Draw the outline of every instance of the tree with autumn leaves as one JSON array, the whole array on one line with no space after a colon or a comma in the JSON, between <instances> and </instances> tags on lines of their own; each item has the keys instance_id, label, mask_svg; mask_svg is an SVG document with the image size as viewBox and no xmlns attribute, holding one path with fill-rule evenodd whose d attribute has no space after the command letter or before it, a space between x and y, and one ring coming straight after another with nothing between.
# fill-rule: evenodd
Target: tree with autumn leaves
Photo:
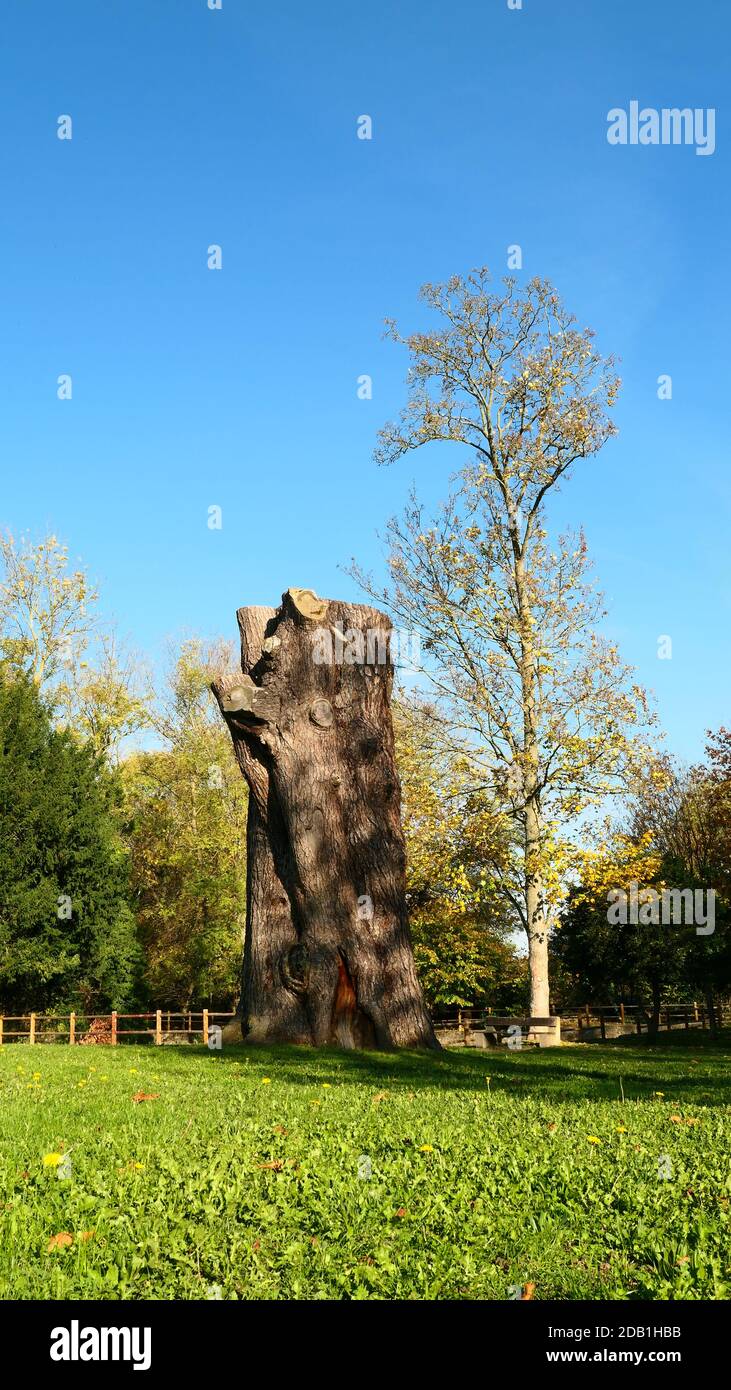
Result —
<instances>
[{"instance_id":1,"label":"tree with autumn leaves","mask_svg":"<svg viewBox=\"0 0 731 1390\"><path fill-rule=\"evenodd\" d=\"M402 813L407 854L407 901L419 980L432 1007L438 1012L454 1006L490 1008L506 1012L526 1010L528 988L527 961L517 950L512 934L514 922L498 890L495 875L496 864L506 865L511 855L511 826L489 795L472 789L470 760L441 737L433 706L404 691L394 707L396 753L402 792Z\"/></svg>"},{"instance_id":2,"label":"tree with autumn leaves","mask_svg":"<svg viewBox=\"0 0 731 1390\"><path fill-rule=\"evenodd\" d=\"M383 588L353 565L365 590L402 627L419 634L427 658L418 691L402 698L396 713L397 751L404 792L408 890L416 951L427 993L436 1004L506 996L522 987L509 933L518 925L526 932L531 1015L549 1014L549 935L557 928L569 889L586 869L579 842L586 814L610 796L635 795L637 821L627 834L632 855L649 845L668 874L674 848L651 818L659 762L651 744L654 719L644 691L601 630L603 604L592 578L587 545L581 532L559 534L548 516L551 500L577 464L585 465L616 432L611 416L619 385L611 359L597 352L590 330L579 328L553 288L539 279L520 289L512 278L495 291L485 268L421 290L431 321L422 330L403 335L390 322L388 332L410 357L407 401L399 417L381 430L376 459L388 464L433 444L461 445L460 468L447 499L433 516L413 492L403 515L389 522L388 584ZM120 768L138 928L146 945L147 987L176 1001L220 992L239 952L243 890L241 828L246 796L204 686L212 672L201 644L183 645L174 664L170 705L161 700L112 633L97 625L96 593L82 568L70 569L66 549L52 536L37 545L5 537L0 556L0 661L27 677L51 700L57 723ZM696 857L682 861L694 873L698 854L691 806L712 805L717 825L726 818L730 737L720 730L706 779L682 792L682 827ZM721 940L707 948L708 972L717 983L724 975ZM608 872L617 868L617 846L610 848Z\"/></svg>"},{"instance_id":3,"label":"tree with autumn leaves","mask_svg":"<svg viewBox=\"0 0 731 1390\"><path fill-rule=\"evenodd\" d=\"M151 1002L178 1006L211 1001L232 1006L238 994L246 872L240 856L240 831L245 819L246 796L208 687L213 669L231 657L217 645L186 638L172 651L166 675L155 679L121 641L100 610L97 589L82 564L71 564L67 548L53 534L36 541L5 532L0 538L0 687L4 709L30 708L46 731L55 780L39 772L43 740L30 719L22 727L13 719L14 741L6 743L0 763L0 797L8 830L0 857L4 910L0 917L3 965L0 982L6 1007L82 1003L86 1009ZM61 892L73 897L69 922L56 917L55 902ZM12 824L24 828L25 855L13 854ZM87 874L58 868L72 861L69 834ZM56 794L56 772L64 753L62 788ZM19 786L31 789L20 801Z\"/></svg>"},{"instance_id":4,"label":"tree with autumn leaves","mask_svg":"<svg viewBox=\"0 0 731 1390\"><path fill-rule=\"evenodd\" d=\"M232 656L225 644L189 638L172 651L165 682L149 712L156 747L131 754L121 766L132 897L144 962L144 982L148 997L163 1006L185 1008L202 1003L232 1007L238 996L246 901L246 875L240 847L245 835L247 795L209 688L211 673L232 662Z\"/></svg>"},{"instance_id":5,"label":"tree with autumn leaves","mask_svg":"<svg viewBox=\"0 0 731 1390\"><path fill-rule=\"evenodd\" d=\"M246 890L243 843L248 795L208 686L213 674L234 664L226 643L190 637L170 646L166 668L156 679L123 647L100 610L98 592L81 563L72 566L66 547L52 535L38 541L4 534L0 575L0 659L10 688L26 680L47 705L49 720L81 766L87 753L110 789L104 809L78 822L115 845L116 927L103 918L102 940L115 940L103 975L92 954L68 952L73 932L51 912L18 925L6 914L7 951L17 942L15 973L6 970L6 1004L82 1000L87 1008L134 1002L180 1008L205 1002L233 1008L238 996ZM498 853L506 831L486 799L471 796L465 761L447 756L433 737L433 726L418 702L402 700L396 710L397 757L405 794L405 830L408 848L408 894L418 963L425 992L435 1008L488 1001L505 1008L524 991L524 965L507 936L508 924L492 891L491 857ZM54 984L51 991L21 987L21 961L32 947ZM108 863L99 857L99 881L85 884L86 918L111 881ZM11 891L23 902L34 892L30 865ZM13 819L18 773L4 779L7 815ZM35 901L47 896L53 909L59 888L40 877ZM7 903L17 867L6 853ZM93 805L87 792L80 814Z\"/></svg>"},{"instance_id":6,"label":"tree with autumn leaves","mask_svg":"<svg viewBox=\"0 0 731 1390\"><path fill-rule=\"evenodd\" d=\"M551 945L564 1005L571 1006L592 997L603 1002L637 1002L646 1007L650 1032L658 1032L662 998L702 998L712 1019L715 1000L731 991L731 735L724 729L709 737L706 763L686 768L667 757L657 763L651 776L640 779L621 825L606 824L582 853L579 873ZM714 894L712 918L698 931L694 913L668 912L666 921L652 906L662 895L674 893L680 908L680 894L699 894L704 918L707 914L709 889ZM635 913L615 910L633 894L636 905Z\"/></svg>"},{"instance_id":7,"label":"tree with autumn leaves","mask_svg":"<svg viewBox=\"0 0 731 1390\"><path fill-rule=\"evenodd\" d=\"M435 516L428 516L414 491L403 517L392 519L388 528L390 582L384 589L354 565L353 571L368 594L402 627L419 633L428 658L425 673L433 691L435 735L447 741L467 761L473 793L488 797L511 827L511 854L490 861L497 893L527 934L532 1016L549 1015L548 944L577 854L572 828L586 809L629 787L650 756L648 740L652 718L645 694L598 626L605 613L592 581L584 536L549 534L546 503L576 464L594 457L615 431L610 415L619 386L611 360L598 354L590 331L579 329L550 284L535 278L522 291L511 278L495 293L485 268L422 289L421 297L437 323L403 336L392 322L387 331L409 353L408 398L399 418L382 429L376 459L388 465L430 444L459 445L462 463L450 496Z\"/></svg>"}]
</instances>

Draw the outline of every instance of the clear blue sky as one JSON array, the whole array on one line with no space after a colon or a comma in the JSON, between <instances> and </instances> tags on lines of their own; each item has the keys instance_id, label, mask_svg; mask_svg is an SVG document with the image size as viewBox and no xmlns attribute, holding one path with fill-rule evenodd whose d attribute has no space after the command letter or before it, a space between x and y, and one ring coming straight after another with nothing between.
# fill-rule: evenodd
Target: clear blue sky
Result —
<instances>
[{"instance_id":1,"label":"clear blue sky","mask_svg":"<svg viewBox=\"0 0 731 1390\"><path fill-rule=\"evenodd\" d=\"M705 727L731 722L729 531L729 127L731 8L725 0L526 0L518 12L501 0L311 0L224 0L221 12L198 0L4 0L0 62L2 334L0 338L0 522L18 529L55 530L101 581L105 604L134 642L154 655L167 635L183 629L235 635L234 608L248 602L274 602L290 583L340 597L355 593L338 567L354 555L372 568L381 565L376 531L403 500L413 476L428 500L441 497L458 455L439 447L386 471L370 460L375 432L403 401L404 358L380 333L384 315L417 325L417 286L484 263L504 274L508 244L523 246L524 274L550 277L580 321L595 327L601 349L621 356L620 436L561 493L556 518L584 526L611 609L610 628L657 697L671 747L689 758L700 754ZM612 147L606 141L607 112L636 98L642 105L716 108L716 152L703 158L691 147ZM208 271L205 252L212 242L223 247L223 271ZM73 401L56 399L57 376L73 376ZM659 374L673 375L673 401L657 400ZM373 376L373 401L356 398L360 373ZM73 117L73 141L57 140L57 117ZM659 634L673 637L673 660L656 659ZM356 119L372 117L373 140L356 139ZM208 530L207 508L223 507L223 530Z\"/></svg>"}]
</instances>

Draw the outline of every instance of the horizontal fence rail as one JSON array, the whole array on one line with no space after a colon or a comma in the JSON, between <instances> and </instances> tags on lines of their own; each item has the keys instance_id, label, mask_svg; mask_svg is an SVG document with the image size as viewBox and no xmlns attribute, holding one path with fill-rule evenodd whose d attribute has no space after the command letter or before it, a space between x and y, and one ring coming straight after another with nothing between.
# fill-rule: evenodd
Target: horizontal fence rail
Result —
<instances>
[{"instance_id":1,"label":"horizontal fence rail","mask_svg":"<svg viewBox=\"0 0 731 1390\"><path fill-rule=\"evenodd\" d=\"M205 1010L181 1011L157 1010L149 1013L125 1014L114 1011L108 1014L94 1013L84 1014L73 1012L67 1015L49 1015L38 1013L16 1016L0 1015L0 1046L10 1041L35 1044L53 1040L81 1045L85 1043L116 1045L127 1040L147 1039L160 1046L168 1037L193 1041L199 1038L207 1046L211 1027L236 1017L233 1012Z\"/></svg>"},{"instance_id":2,"label":"horizontal fence rail","mask_svg":"<svg viewBox=\"0 0 731 1390\"><path fill-rule=\"evenodd\" d=\"M95 1044L116 1045L126 1041L147 1040L159 1045L170 1039L208 1044L211 1027L223 1025L236 1016L233 1011L199 1010L157 1010L145 1013L71 1013L64 1016L36 1013L14 1016L0 1015L0 1046L9 1042L34 1044L56 1040L74 1045ZM546 1035L544 1041L608 1039L630 1033L645 1034L650 1030L652 1011L640 1005L606 1005L586 1004L578 1010L547 1018L500 1014L476 1009L455 1009L441 1016L433 1015L434 1030L466 1040L473 1033L497 1031L500 1036L517 1028L533 1036ZM714 1004L712 1012L706 1005L691 1001L660 1006L659 1025L662 1031L731 1027L731 1004L725 1001Z\"/></svg>"},{"instance_id":3,"label":"horizontal fence rail","mask_svg":"<svg viewBox=\"0 0 731 1390\"><path fill-rule=\"evenodd\" d=\"M595 1035L603 1040L632 1032L642 1036L651 1030L652 1010L642 1005L609 1005L587 1004L576 1010L569 1010L560 1017L560 1036L573 1040L588 1039ZM487 1011L466 1008L453 1010L442 1016L433 1016L435 1030L468 1036L472 1033L496 1028L500 1031L510 1027L534 1030L550 1023L547 1019L500 1015ZM662 1004L659 1013L659 1026L662 1031L697 1029L706 1030L731 1026L731 1005L726 1001L714 1003L713 1010L696 1001Z\"/></svg>"}]
</instances>

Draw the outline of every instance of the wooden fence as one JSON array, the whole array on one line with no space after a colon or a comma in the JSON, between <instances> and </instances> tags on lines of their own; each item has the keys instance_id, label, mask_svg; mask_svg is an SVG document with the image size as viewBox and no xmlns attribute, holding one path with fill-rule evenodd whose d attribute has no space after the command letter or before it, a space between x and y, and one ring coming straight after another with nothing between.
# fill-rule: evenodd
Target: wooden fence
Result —
<instances>
[{"instance_id":1,"label":"wooden fence","mask_svg":"<svg viewBox=\"0 0 731 1390\"><path fill-rule=\"evenodd\" d=\"M651 1016L649 1009L636 1005L587 1005L577 1012L576 1026L582 1032L597 1028L601 1038L605 1040L608 1035L633 1031L640 1035L649 1031ZM722 1002L714 1004L712 1017L708 1008L696 1001L685 1003L662 1004L658 1020L662 1031L719 1028L731 1025L731 1006Z\"/></svg>"},{"instance_id":2,"label":"wooden fence","mask_svg":"<svg viewBox=\"0 0 731 1390\"><path fill-rule=\"evenodd\" d=\"M202 1010L177 1012L158 1009L153 1012L136 1014L88 1014L50 1015L35 1013L19 1016L0 1016L0 1045L11 1042L32 1044L53 1041L82 1044L86 1037L99 1035L94 1025L107 1025L98 1040L113 1045L127 1041L146 1040L160 1046L168 1039L208 1044L210 1028L215 1024L222 1025L235 1016L233 1012ZM569 1039L585 1037L593 1032L603 1040L628 1032L647 1033L650 1020L647 1010L636 1005L603 1005L587 1004L575 1014L564 1014L558 1022L559 1036ZM713 1021L706 1006L693 1002L663 1005L660 1014L661 1030L721 1027L731 1027L731 1004L715 1003ZM436 1030L457 1030L464 1036L470 1032L499 1025L531 1023L527 1019L494 1017L476 1009L457 1009L442 1017L433 1017ZM531 1022L543 1025L555 1021L540 1019Z\"/></svg>"},{"instance_id":3,"label":"wooden fence","mask_svg":"<svg viewBox=\"0 0 731 1390\"><path fill-rule=\"evenodd\" d=\"M562 1015L560 1021L561 1036L568 1040L577 1040L594 1034L603 1040L630 1032L640 1035L649 1031L651 1012L639 1005L608 1005L586 1004L577 1011L571 1011ZM712 1019L707 1007L695 1001L684 1003L663 1004L660 1011L660 1028L664 1031L731 1027L731 1004L725 1001L714 1004ZM463 1035L488 1027L496 1022L520 1024L525 1021L518 1018L497 1020L488 1013L475 1009L456 1009L442 1017L435 1017L433 1021L436 1030L456 1030Z\"/></svg>"},{"instance_id":4,"label":"wooden fence","mask_svg":"<svg viewBox=\"0 0 731 1390\"><path fill-rule=\"evenodd\" d=\"M0 1046L9 1041L33 1044L51 1041L82 1044L87 1036L97 1037L99 1042L115 1045L130 1040L149 1040L161 1046L167 1038L189 1041L199 1040L208 1045L210 1027L235 1017L234 1013L206 1010L175 1012L159 1009L153 1012L137 1014L124 1014L114 1011L110 1014L95 1013L86 1015L73 1012L68 1015L48 1015L36 1013L20 1016L0 1016ZM93 1026L99 1023L107 1025L101 1037Z\"/></svg>"}]
</instances>

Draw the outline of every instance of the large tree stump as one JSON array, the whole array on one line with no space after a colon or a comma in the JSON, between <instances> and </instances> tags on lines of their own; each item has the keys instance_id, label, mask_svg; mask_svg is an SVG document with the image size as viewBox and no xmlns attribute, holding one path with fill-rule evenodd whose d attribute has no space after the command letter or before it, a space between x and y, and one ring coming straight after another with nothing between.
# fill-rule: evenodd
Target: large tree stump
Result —
<instances>
[{"instance_id":1,"label":"large tree stump","mask_svg":"<svg viewBox=\"0 0 731 1390\"><path fill-rule=\"evenodd\" d=\"M238 611L242 650L242 676L224 677L212 685L249 787L247 920L242 983L242 1026L246 1039L379 1048L438 1046L416 975L405 908L405 854L390 705L392 678L389 618L370 607L321 600L309 590L289 589L278 610L251 606Z\"/></svg>"}]
</instances>

